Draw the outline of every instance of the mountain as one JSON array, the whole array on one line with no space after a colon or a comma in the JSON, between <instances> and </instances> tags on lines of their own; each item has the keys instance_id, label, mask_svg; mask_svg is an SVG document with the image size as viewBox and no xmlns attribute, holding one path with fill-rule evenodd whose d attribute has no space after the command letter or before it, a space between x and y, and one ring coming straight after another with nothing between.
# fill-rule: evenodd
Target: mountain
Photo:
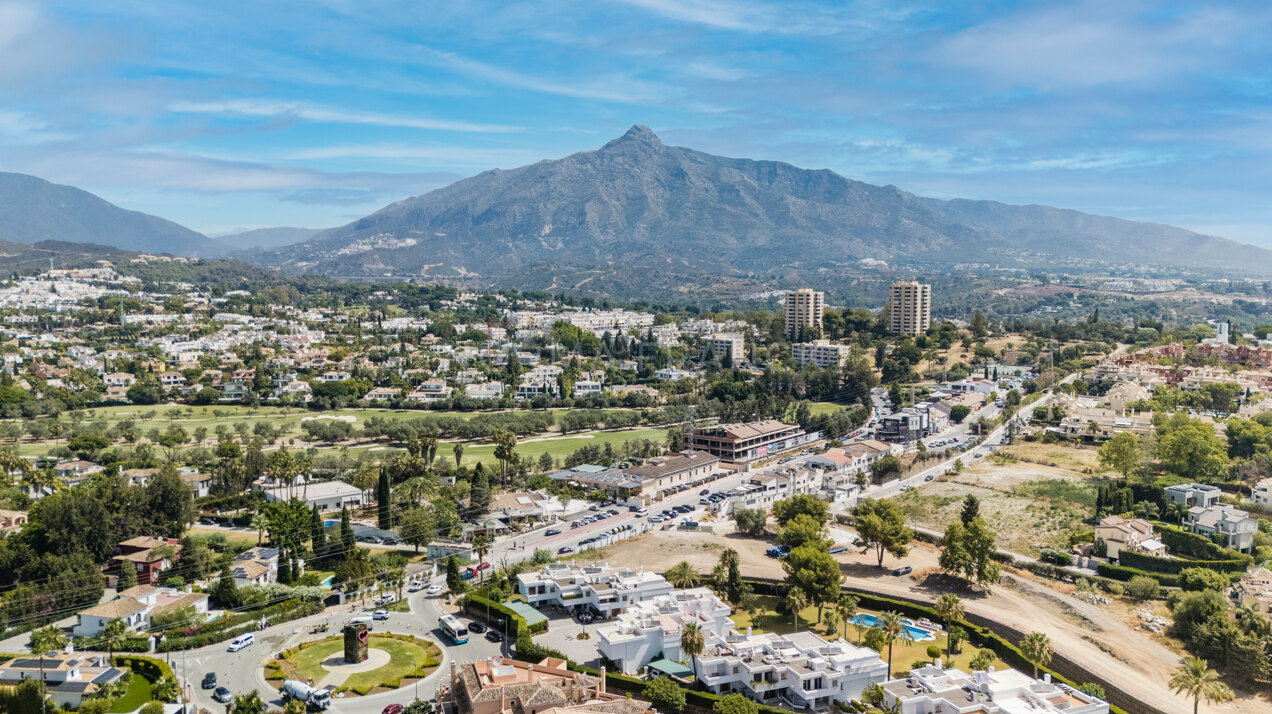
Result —
<instances>
[{"instance_id":1,"label":"mountain","mask_svg":"<svg viewBox=\"0 0 1272 714\"><path fill-rule=\"evenodd\" d=\"M310 239L322 231L315 229L288 227L274 227L272 228L262 228L215 236L216 241L235 250L248 251L279 248L301 242Z\"/></svg>"},{"instance_id":2,"label":"mountain","mask_svg":"<svg viewBox=\"0 0 1272 714\"><path fill-rule=\"evenodd\" d=\"M1015 206L983 201L944 201L916 196L893 186L877 186L850 179L828 170L806 170L781 162L727 158L663 144L649 128L637 126L600 148L511 170L491 170L417 197L402 200L345 226L323 231L308 241L258 255L256 259L291 272L316 272L343 277L406 277L518 287L572 287L626 280L650 284L705 277L793 280L820 271L841 271L868 259L913 265L947 266L957 263L988 263L1024 267L1055 267L1059 265L1128 265L1272 272L1272 252L1176 228L1039 206Z\"/></svg>"},{"instance_id":3,"label":"mountain","mask_svg":"<svg viewBox=\"0 0 1272 714\"><path fill-rule=\"evenodd\" d=\"M192 230L155 216L120 208L92 194L74 187L54 184L30 175L0 172L0 240L28 244L49 240L73 243L91 243L125 250L168 253L191 257L221 255L228 251L225 247Z\"/></svg>"}]
</instances>

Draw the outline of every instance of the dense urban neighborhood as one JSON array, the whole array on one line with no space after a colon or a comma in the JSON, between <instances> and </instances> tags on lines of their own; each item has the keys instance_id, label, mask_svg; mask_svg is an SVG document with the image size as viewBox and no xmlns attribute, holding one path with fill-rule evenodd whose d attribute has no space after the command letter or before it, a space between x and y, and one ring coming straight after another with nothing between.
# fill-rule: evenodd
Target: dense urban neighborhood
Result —
<instances>
[{"instance_id":1,"label":"dense urban neighborhood","mask_svg":"<svg viewBox=\"0 0 1272 714\"><path fill-rule=\"evenodd\" d=\"M1272 326L1237 335L1227 323L1173 329L1160 323L1058 322L933 318L930 285L899 281L882 312L829 306L820 291L788 291L776 311L720 312L509 291L488 294L406 284L228 289L221 283L127 278L106 262L21 276L0 288L0 460L9 478L0 494L0 613L5 624L0 699L15 711L31 700L82 712L316 710L347 712L713 712L805 711L1174 713L1202 698L1219 706L1266 705L1272 614L1272 433Z\"/></svg>"}]
</instances>

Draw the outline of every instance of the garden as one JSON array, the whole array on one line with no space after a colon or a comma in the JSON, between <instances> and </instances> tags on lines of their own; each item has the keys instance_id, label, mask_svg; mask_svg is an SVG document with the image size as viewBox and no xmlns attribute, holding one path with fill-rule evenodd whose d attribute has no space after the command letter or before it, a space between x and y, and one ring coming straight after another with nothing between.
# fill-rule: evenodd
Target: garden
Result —
<instances>
[{"instance_id":1,"label":"garden","mask_svg":"<svg viewBox=\"0 0 1272 714\"><path fill-rule=\"evenodd\" d=\"M441 664L442 652L434 643L410 636L393 634L376 634L369 637L368 646L370 650L382 650L389 655L387 663L372 670L352 673L335 687L335 691L365 695L380 691L394 689L430 675ZM282 657L265 663L266 679L280 688L284 679L310 680L321 686L332 673L322 663L333 657L342 656L344 645L342 636L335 636L306 643L284 652Z\"/></svg>"}]
</instances>

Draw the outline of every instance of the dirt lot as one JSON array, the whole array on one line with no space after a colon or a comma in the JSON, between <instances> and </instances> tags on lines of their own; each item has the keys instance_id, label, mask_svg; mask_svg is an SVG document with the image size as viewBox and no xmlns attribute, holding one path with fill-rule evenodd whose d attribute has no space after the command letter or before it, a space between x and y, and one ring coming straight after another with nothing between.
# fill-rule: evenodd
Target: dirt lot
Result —
<instances>
[{"instance_id":1,"label":"dirt lot","mask_svg":"<svg viewBox=\"0 0 1272 714\"><path fill-rule=\"evenodd\" d=\"M1124 605L1096 606L1073 599L1030 577L1008 574L990 594L963 593L967 609L1022 631L1044 631L1050 636L1055 649L1122 684L1129 693L1167 712L1191 713L1191 704L1169 692L1168 680L1181 655L1164 645L1159 637L1132 628ZM756 577L782 577L778 563L762 554L770 543L731 534L720 535L666 531L647 534L606 549L596 560L615 566L640 567L660 570L686 559L704 573L713 569L723 548L732 547L739 552L743 574ZM887 557L884 570L877 569L872 558L854 551L837 555L847 586L884 595L904 595L934 601L941 593L916 580L937 564L936 548L915 543L910 554L900 562ZM1206 709L1210 711L1272 711L1267 693L1240 692L1238 701ZM913 566L915 575L903 578L891 576L890 569L901 563Z\"/></svg>"},{"instance_id":2,"label":"dirt lot","mask_svg":"<svg viewBox=\"0 0 1272 714\"><path fill-rule=\"evenodd\" d=\"M959 517L963 498L970 494L981 500L981 512L997 535L999 547L1014 553L1035 556L1046 546L1068 549L1068 534L1087 527L1082 521L1091 516L1095 497L1095 485L1087 459L1094 460L1094 452L1056 446L1026 444L1005 448L991 460L983 461L958 474L905 493L896 498L913 525L940 531Z\"/></svg>"}]
</instances>

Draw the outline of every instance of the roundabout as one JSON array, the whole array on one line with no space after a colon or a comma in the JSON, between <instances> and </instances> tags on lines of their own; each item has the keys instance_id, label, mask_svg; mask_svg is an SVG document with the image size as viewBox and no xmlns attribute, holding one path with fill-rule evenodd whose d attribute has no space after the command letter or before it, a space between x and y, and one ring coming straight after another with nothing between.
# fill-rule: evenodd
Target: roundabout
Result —
<instances>
[{"instance_id":1,"label":"roundabout","mask_svg":"<svg viewBox=\"0 0 1272 714\"><path fill-rule=\"evenodd\" d=\"M321 687L332 687L332 693L361 696L394 690L426 678L438 668L444 656L436 644L413 636L388 633L369 635L366 642L366 659L360 662L346 662L344 637L330 637L305 643L281 653L280 657L268 660L264 665L264 678L275 688L280 687L285 679L295 679Z\"/></svg>"}]
</instances>

